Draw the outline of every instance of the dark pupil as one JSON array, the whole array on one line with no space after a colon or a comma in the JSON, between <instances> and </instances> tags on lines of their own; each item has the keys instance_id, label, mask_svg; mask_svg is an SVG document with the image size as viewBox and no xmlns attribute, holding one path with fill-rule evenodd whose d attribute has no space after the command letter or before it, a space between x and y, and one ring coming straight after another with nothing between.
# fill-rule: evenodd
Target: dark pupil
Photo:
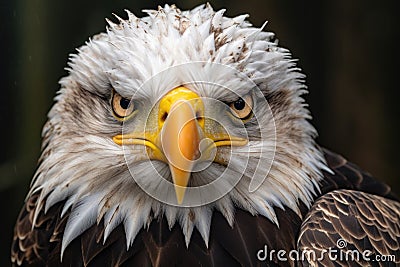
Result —
<instances>
[{"instance_id":1,"label":"dark pupil","mask_svg":"<svg viewBox=\"0 0 400 267\"><path fill-rule=\"evenodd\" d=\"M128 109L130 105L130 101L129 100L125 98L121 98L120 102L120 106L124 109Z\"/></svg>"},{"instance_id":2,"label":"dark pupil","mask_svg":"<svg viewBox=\"0 0 400 267\"><path fill-rule=\"evenodd\" d=\"M236 110L240 110L244 109L246 104L245 101L241 98L239 99L238 100L234 102L234 107Z\"/></svg>"}]
</instances>

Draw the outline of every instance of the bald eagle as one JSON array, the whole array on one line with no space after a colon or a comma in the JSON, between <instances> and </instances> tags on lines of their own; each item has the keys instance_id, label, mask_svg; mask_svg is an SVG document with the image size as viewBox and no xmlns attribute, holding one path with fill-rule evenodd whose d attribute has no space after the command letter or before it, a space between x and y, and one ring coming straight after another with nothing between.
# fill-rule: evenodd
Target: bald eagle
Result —
<instances>
[{"instance_id":1,"label":"bald eagle","mask_svg":"<svg viewBox=\"0 0 400 267\"><path fill-rule=\"evenodd\" d=\"M144 11L149 15L140 19L127 10L128 19L117 18L118 24L108 20L107 32L96 35L70 57L68 75L60 80L60 88L43 130L42 153L25 202L16 223L11 255L13 266L266 266L400 264L400 203L387 185L378 181L344 158L317 145L315 139L317 132L310 123L310 114L302 97L306 90L304 78L287 49L278 46L273 33L252 26L243 15L232 18L224 16L224 10L215 11L207 4L188 11L182 11L173 5Z\"/></svg>"}]
</instances>

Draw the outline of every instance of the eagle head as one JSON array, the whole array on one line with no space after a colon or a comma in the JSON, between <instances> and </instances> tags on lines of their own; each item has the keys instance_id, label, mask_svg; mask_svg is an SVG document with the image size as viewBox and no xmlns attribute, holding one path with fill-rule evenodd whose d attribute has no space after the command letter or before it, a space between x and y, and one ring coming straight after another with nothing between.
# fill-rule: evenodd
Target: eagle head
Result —
<instances>
[{"instance_id":1,"label":"eagle head","mask_svg":"<svg viewBox=\"0 0 400 267\"><path fill-rule=\"evenodd\" d=\"M153 219L165 217L170 227L179 222L188 246L194 227L198 230L207 246L212 214L218 210L232 226L236 207L266 218L279 225L274 208L289 208L299 214L299 201L308 206L319 189L318 182L322 176L321 171L327 168L321 152L314 140L316 132L309 122L310 115L302 96L306 91L302 76L287 50L278 46L273 33L254 27L246 20L247 14L232 18L224 17L224 10L215 11L207 4L184 12L173 6L144 11L149 15L140 19L127 10L128 18L115 23L108 20L107 32L96 35L70 57L68 75L60 80L61 88L43 131L43 151L30 194L40 192L36 215L63 201L62 216L69 215L62 242L62 251L80 234L94 224L104 224L104 242L117 226L122 224L125 230L127 249L132 244L139 230L148 227Z\"/></svg>"}]
</instances>

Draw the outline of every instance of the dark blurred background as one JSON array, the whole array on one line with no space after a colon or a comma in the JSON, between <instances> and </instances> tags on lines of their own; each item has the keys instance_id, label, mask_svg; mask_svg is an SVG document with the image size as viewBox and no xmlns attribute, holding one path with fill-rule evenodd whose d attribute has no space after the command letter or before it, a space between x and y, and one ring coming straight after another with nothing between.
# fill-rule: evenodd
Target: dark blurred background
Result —
<instances>
[{"instance_id":1,"label":"dark blurred background","mask_svg":"<svg viewBox=\"0 0 400 267\"><path fill-rule=\"evenodd\" d=\"M226 8L228 17L246 13L250 14L250 21L256 26L261 26L264 21L268 20L267 30L276 32L281 45L290 49L306 75L310 94L306 96L313 116L313 123L319 131L318 143L342 154L377 177L389 183L396 193L400 194L400 184L398 180L399 118L398 58L399 18L394 0L370 1L361 0L347 1L313 1L267 0L260 2L253 0L211 1L214 9ZM75 48L82 45L89 37L105 29L105 17L111 18L111 12L126 18L125 8L142 17L141 9L154 8L166 2L148 1L101 1L97 0L85 1L20 0L12 1L1 0L0 7L0 76L1 87L0 102L1 147L0 156L0 201L1 209L0 266L9 266L9 254L14 222L22 205L35 169L40 150L41 130L58 87L58 80L67 74L65 68L69 53L75 53ZM182 9L190 9L202 1L174 1Z\"/></svg>"}]
</instances>

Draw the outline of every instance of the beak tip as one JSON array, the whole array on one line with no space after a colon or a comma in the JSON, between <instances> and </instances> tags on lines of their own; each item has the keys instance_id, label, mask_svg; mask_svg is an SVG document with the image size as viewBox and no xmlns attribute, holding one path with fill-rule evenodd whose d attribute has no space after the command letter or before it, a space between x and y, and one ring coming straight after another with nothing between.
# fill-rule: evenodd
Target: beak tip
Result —
<instances>
[{"instance_id":1,"label":"beak tip","mask_svg":"<svg viewBox=\"0 0 400 267\"><path fill-rule=\"evenodd\" d=\"M186 189L185 187L177 186L175 186L175 190L177 202L180 206L183 202Z\"/></svg>"},{"instance_id":2,"label":"beak tip","mask_svg":"<svg viewBox=\"0 0 400 267\"><path fill-rule=\"evenodd\" d=\"M175 192L177 201L180 206L183 202L188 183L191 176L191 172L184 171L171 165L170 164L170 168L172 176Z\"/></svg>"}]
</instances>

